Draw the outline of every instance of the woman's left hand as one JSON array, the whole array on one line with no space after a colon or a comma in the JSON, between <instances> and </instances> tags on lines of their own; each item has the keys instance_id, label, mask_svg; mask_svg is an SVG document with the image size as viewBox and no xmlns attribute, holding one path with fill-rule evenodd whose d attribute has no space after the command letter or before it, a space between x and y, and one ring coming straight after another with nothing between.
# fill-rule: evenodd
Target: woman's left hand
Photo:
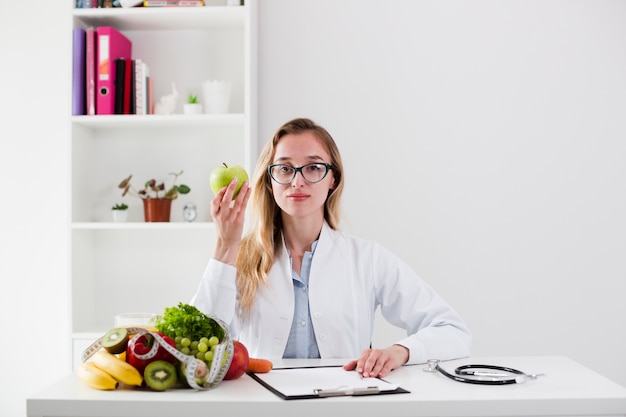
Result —
<instances>
[{"instance_id":1,"label":"woman's left hand","mask_svg":"<svg viewBox=\"0 0 626 417\"><path fill-rule=\"evenodd\" d=\"M351 361L344 365L343 369L348 371L355 370L364 377L376 377L383 378L393 370L405 364L409 358L409 352L406 347L399 345L393 345L384 349L365 349L357 360Z\"/></svg>"}]
</instances>

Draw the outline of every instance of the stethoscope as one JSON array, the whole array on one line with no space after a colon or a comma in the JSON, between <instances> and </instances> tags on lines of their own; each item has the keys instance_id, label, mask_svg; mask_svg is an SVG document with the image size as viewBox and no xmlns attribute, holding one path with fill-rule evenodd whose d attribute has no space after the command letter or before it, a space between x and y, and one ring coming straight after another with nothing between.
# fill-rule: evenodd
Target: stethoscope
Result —
<instances>
[{"instance_id":1,"label":"stethoscope","mask_svg":"<svg viewBox=\"0 0 626 417\"><path fill-rule=\"evenodd\" d=\"M504 366L475 364L458 366L455 370L453 375L440 366L440 360L432 359L427 361L425 372L438 372L449 378L459 382L474 384L489 385L495 385L520 384L525 382L530 379L534 379L545 374L527 374L519 370Z\"/></svg>"}]
</instances>

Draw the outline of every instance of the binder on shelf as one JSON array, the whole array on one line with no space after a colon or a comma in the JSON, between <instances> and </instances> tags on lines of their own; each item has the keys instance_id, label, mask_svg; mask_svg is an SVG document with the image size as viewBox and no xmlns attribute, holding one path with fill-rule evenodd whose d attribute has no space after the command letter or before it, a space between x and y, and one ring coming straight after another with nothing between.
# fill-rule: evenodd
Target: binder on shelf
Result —
<instances>
[{"instance_id":1,"label":"binder on shelf","mask_svg":"<svg viewBox=\"0 0 626 417\"><path fill-rule=\"evenodd\" d=\"M99 26L97 29L97 36L98 40L97 45L97 85L96 83L97 93L96 109L98 115L105 115L114 114L115 110L115 89L116 69L115 60L119 58L126 58L130 59L132 56L132 43L128 38L112 26Z\"/></svg>"},{"instance_id":2,"label":"binder on shelf","mask_svg":"<svg viewBox=\"0 0 626 417\"><path fill-rule=\"evenodd\" d=\"M119 58L114 61L115 67L116 79L114 80L115 90L115 99L114 114L123 114L124 110L124 94L125 84L126 62L126 58Z\"/></svg>"},{"instance_id":3,"label":"binder on shelf","mask_svg":"<svg viewBox=\"0 0 626 417\"><path fill-rule=\"evenodd\" d=\"M123 80L124 80L124 86L122 100L123 107L122 108L122 114L132 114L131 109L131 102L130 98L132 94L131 82L133 78L133 59L124 58L124 61L126 61Z\"/></svg>"},{"instance_id":4,"label":"binder on shelf","mask_svg":"<svg viewBox=\"0 0 626 417\"><path fill-rule=\"evenodd\" d=\"M81 28L74 28L73 33L73 48L72 91L72 115L83 115L86 113L85 108L85 75L86 31Z\"/></svg>"},{"instance_id":5,"label":"binder on shelf","mask_svg":"<svg viewBox=\"0 0 626 417\"><path fill-rule=\"evenodd\" d=\"M126 67L124 87L124 110L123 114L134 114L134 100L135 102L134 93L134 75L135 71L134 64L134 60L130 59L126 59Z\"/></svg>"},{"instance_id":6,"label":"binder on shelf","mask_svg":"<svg viewBox=\"0 0 626 417\"><path fill-rule=\"evenodd\" d=\"M96 51L96 42L97 40L95 28L88 28L86 31L86 47L85 62L86 74L85 78L86 88L85 86L86 94L86 115L96 115L96 58L97 60Z\"/></svg>"},{"instance_id":7,"label":"binder on shelf","mask_svg":"<svg viewBox=\"0 0 626 417\"><path fill-rule=\"evenodd\" d=\"M308 399L341 396L377 395L409 393L406 389L379 378L363 378L354 371L346 371L340 366L323 366L319 367L291 368L277 368L268 373L260 374L249 373L251 377L276 395L285 400Z\"/></svg>"}]
</instances>

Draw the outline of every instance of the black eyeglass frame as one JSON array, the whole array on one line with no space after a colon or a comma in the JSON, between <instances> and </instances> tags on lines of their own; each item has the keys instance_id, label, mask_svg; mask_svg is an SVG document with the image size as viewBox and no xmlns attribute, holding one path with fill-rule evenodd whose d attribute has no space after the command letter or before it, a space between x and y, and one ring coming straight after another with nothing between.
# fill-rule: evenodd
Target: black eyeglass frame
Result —
<instances>
[{"instance_id":1,"label":"black eyeglass frame","mask_svg":"<svg viewBox=\"0 0 626 417\"><path fill-rule=\"evenodd\" d=\"M313 184L320 182L328 175L329 171L333 169L333 165L323 162L314 162L299 167L295 167L290 165L284 164L272 164L268 166L268 173L271 179L280 185L284 185L291 184L299 171L303 178L307 182ZM303 169L312 165L323 165L326 169L325 173L319 180L315 181L311 181L307 179L303 172ZM272 174L272 168L277 167L287 167L293 170L293 175L288 182L282 182L277 180Z\"/></svg>"}]
</instances>

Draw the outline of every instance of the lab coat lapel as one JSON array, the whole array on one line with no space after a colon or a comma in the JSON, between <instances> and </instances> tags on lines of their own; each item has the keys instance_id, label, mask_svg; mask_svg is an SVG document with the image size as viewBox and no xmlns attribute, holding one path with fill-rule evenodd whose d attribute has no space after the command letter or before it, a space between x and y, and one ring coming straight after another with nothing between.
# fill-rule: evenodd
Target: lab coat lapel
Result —
<instances>
[{"instance_id":1,"label":"lab coat lapel","mask_svg":"<svg viewBox=\"0 0 626 417\"><path fill-rule=\"evenodd\" d=\"M355 283L350 266L351 249L343 234L330 228L328 224L324 223L313 259L309 284L309 299L311 315L319 350L322 357L339 357L347 352L359 353L361 347L354 331L359 327L358 322L363 313L360 309L361 303L353 298L359 297L354 287Z\"/></svg>"}]
</instances>

